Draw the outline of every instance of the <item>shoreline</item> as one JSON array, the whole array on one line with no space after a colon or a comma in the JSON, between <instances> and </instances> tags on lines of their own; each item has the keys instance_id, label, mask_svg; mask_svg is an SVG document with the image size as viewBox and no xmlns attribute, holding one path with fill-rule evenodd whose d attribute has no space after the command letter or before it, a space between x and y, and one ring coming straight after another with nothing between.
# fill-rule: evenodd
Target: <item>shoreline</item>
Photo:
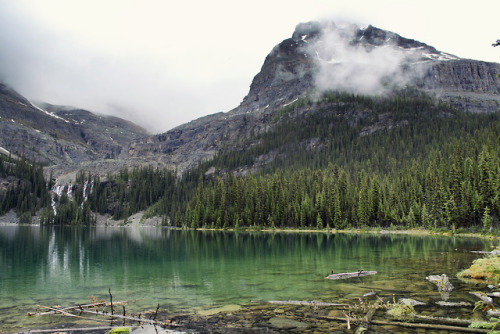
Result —
<instances>
[{"instance_id":1,"label":"shoreline","mask_svg":"<svg viewBox=\"0 0 500 334\"><path fill-rule=\"evenodd\" d=\"M144 210L122 220L116 220L108 215L98 215L96 226L125 227L160 227L181 230L206 231L254 232L275 233L315 233L332 234L343 233L362 234L366 233L371 234L386 234L422 236L468 237L495 240L500 240L500 235L494 235L493 233L467 232L437 231L421 229L390 229L378 227L370 227L363 229L356 228L352 229L335 229L331 228L315 229L308 228L304 229L290 228L292 229L282 228L253 228L249 227L245 228L230 228L226 229L220 228L210 228L204 227L193 229L188 227L166 226L162 225L162 218L158 216L143 219ZM12 209L6 214L0 217L0 226L20 225L18 217ZM39 226L35 218L32 224L25 224L28 226Z\"/></svg>"},{"instance_id":2,"label":"shoreline","mask_svg":"<svg viewBox=\"0 0 500 334\"><path fill-rule=\"evenodd\" d=\"M220 231L243 232L253 232L276 233L312 233L335 234L339 233L352 234L361 234L398 235L429 236L461 237L466 237L487 239L500 241L500 235L487 234L471 232L456 233L440 231L436 231L420 229L410 229L406 230L394 229L385 229L377 227L362 229L297 229L253 229L249 228L229 229L195 228L197 229L175 227L171 227L177 229L181 229L203 231Z\"/></svg>"}]
</instances>

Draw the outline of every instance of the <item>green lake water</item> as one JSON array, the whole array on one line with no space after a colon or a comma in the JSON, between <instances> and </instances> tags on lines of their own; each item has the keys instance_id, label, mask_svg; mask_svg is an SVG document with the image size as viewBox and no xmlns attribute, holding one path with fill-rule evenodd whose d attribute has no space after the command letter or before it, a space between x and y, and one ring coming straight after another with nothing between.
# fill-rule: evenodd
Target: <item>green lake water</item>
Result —
<instances>
[{"instance_id":1,"label":"green lake water","mask_svg":"<svg viewBox=\"0 0 500 334\"><path fill-rule=\"evenodd\" d=\"M281 300L312 300L328 302L352 301L373 290L384 296L396 295L416 298L427 302L441 299L437 289L424 278L432 274L447 274L456 288L449 299L470 299L469 286L455 278L456 272L469 266L474 259L482 256L469 251L491 250L492 243L485 239L437 236L420 236L385 234L357 234L185 231L153 227L98 227L83 228L67 227L15 226L0 226L0 333L8 333L55 325L52 318L28 318L26 313L37 311L35 305L57 305L70 306L91 302L90 296L109 300L108 289L113 293L114 301L138 300L127 307L129 312L156 308L157 304L174 312L198 312L227 305L248 304L252 301ZM349 272L360 270L377 270L377 275L348 280L335 281L324 279L329 272Z\"/></svg>"}]
</instances>

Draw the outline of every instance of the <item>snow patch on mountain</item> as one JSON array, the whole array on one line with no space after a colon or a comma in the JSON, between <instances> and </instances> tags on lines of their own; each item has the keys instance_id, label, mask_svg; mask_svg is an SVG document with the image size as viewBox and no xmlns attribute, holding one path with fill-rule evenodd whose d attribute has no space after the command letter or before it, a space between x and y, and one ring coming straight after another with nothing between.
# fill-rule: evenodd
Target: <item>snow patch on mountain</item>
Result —
<instances>
[{"instance_id":1,"label":"snow patch on mountain","mask_svg":"<svg viewBox=\"0 0 500 334\"><path fill-rule=\"evenodd\" d=\"M51 117L62 120L63 121L67 123L69 123L71 122L59 116L52 112L49 112L39 107L32 103L31 102L31 106L40 111L46 114Z\"/></svg>"},{"instance_id":2,"label":"snow patch on mountain","mask_svg":"<svg viewBox=\"0 0 500 334\"><path fill-rule=\"evenodd\" d=\"M9 155L10 153L9 151L2 147L0 147L0 154Z\"/></svg>"}]
</instances>

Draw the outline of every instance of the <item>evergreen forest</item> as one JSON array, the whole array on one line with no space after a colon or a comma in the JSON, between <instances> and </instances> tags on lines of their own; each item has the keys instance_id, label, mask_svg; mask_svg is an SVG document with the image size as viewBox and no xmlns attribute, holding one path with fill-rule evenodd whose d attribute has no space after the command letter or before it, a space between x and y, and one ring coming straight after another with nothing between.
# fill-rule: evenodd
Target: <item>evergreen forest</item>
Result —
<instances>
[{"instance_id":1,"label":"evergreen forest","mask_svg":"<svg viewBox=\"0 0 500 334\"><path fill-rule=\"evenodd\" d=\"M42 165L5 159L0 159L0 178L12 180L0 188L1 214L13 209L26 220L36 213L43 224L95 224L97 214L108 214L117 219L126 219L134 213L145 210L145 217L161 216L165 225L192 228L290 228L297 229L419 228L456 231L465 230L491 232L500 217L500 113L473 113L465 112L418 91L404 90L385 97L369 97L337 92L324 93L320 98L304 97L281 109L268 114L269 131L258 132L221 151L212 160L200 162L198 166L180 176L171 170L148 167L122 170L103 179L96 175L80 172L74 184L51 196L52 181L43 179Z\"/></svg>"}]
</instances>

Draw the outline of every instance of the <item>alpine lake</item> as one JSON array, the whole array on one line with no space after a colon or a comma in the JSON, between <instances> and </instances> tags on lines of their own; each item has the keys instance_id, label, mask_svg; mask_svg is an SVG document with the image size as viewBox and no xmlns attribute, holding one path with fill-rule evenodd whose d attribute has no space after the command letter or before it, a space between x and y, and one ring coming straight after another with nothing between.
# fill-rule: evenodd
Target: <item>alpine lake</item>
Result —
<instances>
[{"instance_id":1,"label":"alpine lake","mask_svg":"<svg viewBox=\"0 0 500 334\"><path fill-rule=\"evenodd\" d=\"M472 251L490 251L498 242L482 238L382 233L268 232L208 231L179 230L159 227L61 227L5 225L0 227L0 334L24 332L33 329L102 326L102 323L56 315L32 316L27 314L47 311L36 305L68 307L104 299L109 302L111 291L114 302L129 301L126 305L117 304L117 312L131 314L153 310L159 305L161 315L185 324L198 322L198 329L227 325L251 329L295 330L321 332L330 325L331 331L348 332L344 323L319 323L314 314L326 316L341 312L326 306L264 304L268 301L311 301L333 303L359 304L361 296L374 292L384 301L410 298L429 304L424 313L437 316L459 317L464 314L471 315L477 298L470 293L483 287L457 280L456 274L482 255ZM425 276L447 274L455 289L445 296ZM378 272L374 275L341 280L324 279L330 273L355 272L361 270ZM442 308L435 303L443 300L465 302L472 306ZM273 326L271 320L282 317L303 325ZM379 332L392 332L390 328L380 327Z\"/></svg>"}]
</instances>

